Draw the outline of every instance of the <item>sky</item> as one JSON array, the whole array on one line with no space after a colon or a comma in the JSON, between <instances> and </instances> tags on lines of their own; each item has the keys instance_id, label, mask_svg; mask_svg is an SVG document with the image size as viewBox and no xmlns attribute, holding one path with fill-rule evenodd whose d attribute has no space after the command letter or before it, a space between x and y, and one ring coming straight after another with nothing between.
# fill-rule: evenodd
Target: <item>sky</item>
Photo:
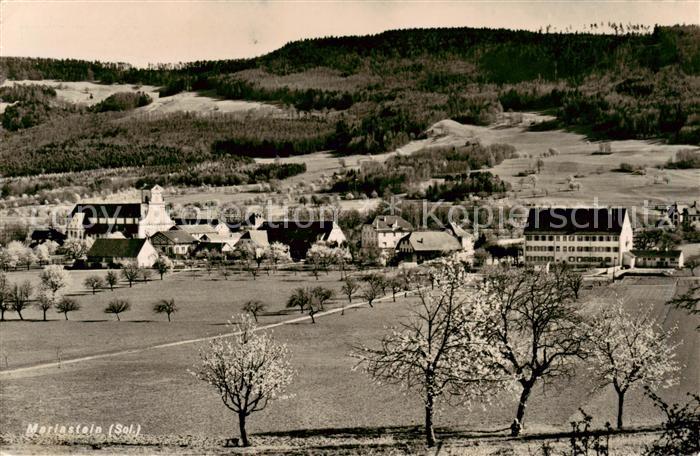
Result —
<instances>
[{"instance_id":1,"label":"sky","mask_svg":"<svg viewBox=\"0 0 700 456\"><path fill-rule=\"evenodd\" d=\"M373 34L392 29L427 27L497 27L536 30L550 25L561 31L571 27L581 30L584 25L609 21L647 25L700 24L700 0L670 1L580 1L576 0L506 1L292 1L124 0L120 1L104 0L0 0L0 55L66 58L127 62L141 67L149 63L169 63L210 59L245 58L264 54L297 39L328 36Z\"/></svg>"}]
</instances>

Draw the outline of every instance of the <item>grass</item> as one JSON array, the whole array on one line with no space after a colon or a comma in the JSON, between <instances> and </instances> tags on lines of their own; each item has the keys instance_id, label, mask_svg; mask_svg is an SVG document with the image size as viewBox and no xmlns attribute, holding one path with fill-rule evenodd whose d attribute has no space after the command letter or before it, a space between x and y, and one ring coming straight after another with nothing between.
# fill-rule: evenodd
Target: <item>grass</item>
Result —
<instances>
[{"instance_id":1,"label":"grass","mask_svg":"<svg viewBox=\"0 0 700 456\"><path fill-rule=\"evenodd\" d=\"M30 422L57 423L77 421L105 425L112 423L140 423L145 435L190 435L216 439L237 434L235 417L222 404L215 391L188 373L196 365L198 344L189 344L34 371L20 372L0 377L0 401L3 405L0 428L20 435ZM353 369L356 360L348 356L354 344L375 342L386 330L409 312L410 301L400 297L396 303L387 300L371 309L366 306L319 318L316 325L305 321L274 328L275 338L288 344L297 376L288 392L291 396L250 417L249 425L255 441L265 441L272 433L294 441L344 433L363 441L396 427L420 428L424 416L419 396L392 387L375 385L363 374ZM168 279L113 292L134 297L162 286L188 305L176 316L174 323L134 321L154 318L148 312L150 297L140 299L126 322L96 322L2 323L2 348L34 362L53 355L51 347L75 337L74 352L83 354L152 344L156 341L224 332L222 324L231 312L231 299L243 299L248 292L268 300L293 286L317 283L311 277L263 277L256 281L222 281L192 280L181 274ZM576 377L537 386L527 410L527 434L568 431L570 421L579 418L578 407L593 415L595 428L615 418L614 394L610 388L594 391L590 372L583 366ZM695 324L682 313L670 310L662 303L676 291L673 279L627 279L612 286L585 289L585 295L618 293L633 310L641 301L652 304L667 326L679 324L679 336L686 342L678 360L686 364L680 385L662 394L669 401L681 401L686 391L697 390L699 367L692 347L697 347L698 333L694 331ZM503 393L490 404L479 404L471 409L442 405L436 417L438 434L491 432L506 429L515 411L516 394ZM627 398L625 417L627 426L659 425L662 416L637 391ZM282 315L263 316L263 324L286 317ZM42 329L41 338L37 336L34 327ZM201 299L205 294L218 299Z\"/></svg>"},{"instance_id":2,"label":"grass","mask_svg":"<svg viewBox=\"0 0 700 456\"><path fill-rule=\"evenodd\" d=\"M70 321L64 321L64 316L50 309L47 316L51 321L43 322L41 312L33 307L22 313L26 321L19 321L15 312L8 312L0 334L0 369L15 368L42 362L55 362L59 356L64 359L153 345L173 341L215 335L223 331L224 325L231 316L240 312L246 300L258 299L266 303L267 309L259 318L262 325L299 315L299 310L285 309L286 300L292 289L301 286L324 286L336 291L336 298L327 305L331 308L345 301L340 292L339 272L334 271L329 274L320 273L318 281L308 273L279 272L269 276L262 272L254 282L249 273L236 273L226 280L215 270L210 276L204 271L198 271L195 279L189 271L167 274L162 282L156 275L147 283L138 282L131 288L124 282L115 291L103 290L94 295L83 287L82 282L89 275L106 273L93 271L71 271L72 283L67 292L78 300L82 310L68 314ZM152 312L152 304L162 298L174 298L179 309L173 316L173 321L169 324L165 315L157 315ZM132 309L120 315L121 321L103 311L108 302L116 298L129 299ZM38 287L38 272L12 272L7 275L11 282L30 280ZM41 328L41 339L33 339L30 331Z\"/></svg>"}]
</instances>

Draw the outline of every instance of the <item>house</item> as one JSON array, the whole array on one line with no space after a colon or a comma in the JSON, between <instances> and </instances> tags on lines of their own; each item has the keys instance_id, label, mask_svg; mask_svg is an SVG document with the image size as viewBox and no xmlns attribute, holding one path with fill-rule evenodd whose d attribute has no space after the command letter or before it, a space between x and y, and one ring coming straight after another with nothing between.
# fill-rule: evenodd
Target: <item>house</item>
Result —
<instances>
[{"instance_id":1,"label":"house","mask_svg":"<svg viewBox=\"0 0 700 456\"><path fill-rule=\"evenodd\" d=\"M233 253L242 236L240 233L236 233L226 236L215 234L206 234L201 237L195 249L195 253L205 250L213 252L217 252L225 255L229 255Z\"/></svg>"},{"instance_id":2,"label":"house","mask_svg":"<svg viewBox=\"0 0 700 456\"><path fill-rule=\"evenodd\" d=\"M142 191L141 202L119 203L87 203L76 205L71 212L69 221L66 228L67 239L105 238L114 233L121 233L128 238L146 238L158 232L170 229L174 224L166 210L162 194L163 188L157 185L149 191Z\"/></svg>"},{"instance_id":3,"label":"house","mask_svg":"<svg viewBox=\"0 0 700 456\"><path fill-rule=\"evenodd\" d=\"M172 231L181 231L186 233L193 237L199 241L204 235L211 236L220 236L219 232L216 231L216 229L207 223L202 224L192 224L176 225L171 228Z\"/></svg>"},{"instance_id":4,"label":"house","mask_svg":"<svg viewBox=\"0 0 700 456\"><path fill-rule=\"evenodd\" d=\"M258 230L267 232L267 238L269 243L279 242L289 246L290 255L295 262L305 258L308 250L315 243L320 241L326 243L331 246L339 246L346 243L346 237L335 221L293 221L283 220L281 221L266 221L261 224Z\"/></svg>"},{"instance_id":5,"label":"house","mask_svg":"<svg viewBox=\"0 0 700 456\"><path fill-rule=\"evenodd\" d=\"M424 231L415 231L405 236L397 243L396 250L397 257L401 260L419 263L439 257L448 254L458 252L462 250L462 246L459 240L446 231L437 231L428 230Z\"/></svg>"},{"instance_id":6,"label":"house","mask_svg":"<svg viewBox=\"0 0 700 456\"><path fill-rule=\"evenodd\" d=\"M239 243L243 244L247 243L251 243L258 247L266 248L270 245L268 237L268 232L264 230L249 230L240 234L240 239Z\"/></svg>"},{"instance_id":7,"label":"house","mask_svg":"<svg viewBox=\"0 0 700 456\"><path fill-rule=\"evenodd\" d=\"M631 250L627 255L625 259L626 264L632 268L676 268L681 269L684 265L684 258L682 250L670 250L666 251L654 250Z\"/></svg>"},{"instance_id":8,"label":"house","mask_svg":"<svg viewBox=\"0 0 700 456\"><path fill-rule=\"evenodd\" d=\"M475 238L473 234L454 222L450 221L447 226L445 230L447 232L457 239L460 243L463 251L469 255L473 255L474 249Z\"/></svg>"},{"instance_id":9,"label":"house","mask_svg":"<svg viewBox=\"0 0 700 456\"><path fill-rule=\"evenodd\" d=\"M385 250L394 250L398 241L404 237L414 229L411 224L400 216L390 215L380 215L374 218L372 223L363 225L361 235L361 245L363 249L373 248L377 248Z\"/></svg>"},{"instance_id":10,"label":"house","mask_svg":"<svg viewBox=\"0 0 700 456\"><path fill-rule=\"evenodd\" d=\"M174 221L176 226L191 225L207 225L213 229L217 234L224 236L231 234L231 230L226 222L218 219L201 219L196 217L194 218L175 218Z\"/></svg>"},{"instance_id":11,"label":"house","mask_svg":"<svg viewBox=\"0 0 700 456\"><path fill-rule=\"evenodd\" d=\"M151 243L148 239L112 239L98 238L93 244L87 254L87 258L88 264L99 264L103 266L122 264L134 262L140 267L149 268L153 266L158 257L158 253Z\"/></svg>"},{"instance_id":12,"label":"house","mask_svg":"<svg viewBox=\"0 0 700 456\"><path fill-rule=\"evenodd\" d=\"M683 223L686 228L692 228L700 231L700 205L697 200L693 204L683 209Z\"/></svg>"},{"instance_id":13,"label":"house","mask_svg":"<svg viewBox=\"0 0 700 456\"><path fill-rule=\"evenodd\" d=\"M533 208L529 211L527 223L524 230L525 243L524 250L524 261L529 264L540 265L559 262L588 267L595 266L621 266L624 253L632 249L633 241L633 233L627 209L622 208Z\"/></svg>"},{"instance_id":14,"label":"house","mask_svg":"<svg viewBox=\"0 0 700 456\"><path fill-rule=\"evenodd\" d=\"M66 235L52 227L44 229L37 229L33 230L30 236L29 243L29 247L33 249L39 245L46 243L44 242L52 241L61 246L66 239Z\"/></svg>"},{"instance_id":15,"label":"house","mask_svg":"<svg viewBox=\"0 0 700 456\"><path fill-rule=\"evenodd\" d=\"M196 239L188 233L180 230L169 230L155 233L150 239L151 243L157 251L168 256L175 257L183 257L188 255L194 248L196 243Z\"/></svg>"}]
</instances>

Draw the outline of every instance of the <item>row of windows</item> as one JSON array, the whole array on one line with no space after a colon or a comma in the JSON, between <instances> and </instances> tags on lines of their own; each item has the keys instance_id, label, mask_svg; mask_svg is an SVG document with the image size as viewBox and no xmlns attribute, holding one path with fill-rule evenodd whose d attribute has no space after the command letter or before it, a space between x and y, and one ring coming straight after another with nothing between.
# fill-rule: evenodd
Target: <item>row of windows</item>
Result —
<instances>
[{"instance_id":1,"label":"row of windows","mask_svg":"<svg viewBox=\"0 0 700 456\"><path fill-rule=\"evenodd\" d=\"M572 256L568 258L568 262L573 263L606 263L610 264L616 259L609 257L574 257ZM526 262L550 262L554 261L554 257L550 256L526 256L525 259Z\"/></svg>"},{"instance_id":2,"label":"row of windows","mask_svg":"<svg viewBox=\"0 0 700 456\"><path fill-rule=\"evenodd\" d=\"M526 251L549 252L554 252L552 251L561 252L606 252L618 252L618 247L601 247L579 246L537 246L527 245L525 248Z\"/></svg>"},{"instance_id":3,"label":"row of windows","mask_svg":"<svg viewBox=\"0 0 700 456\"><path fill-rule=\"evenodd\" d=\"M568 236L564 235L527 235L525 240L532 241L554 241L587 242L605 242L618 241L619 236L593 236L571 235Z\"/></svg>"}]
</instances>

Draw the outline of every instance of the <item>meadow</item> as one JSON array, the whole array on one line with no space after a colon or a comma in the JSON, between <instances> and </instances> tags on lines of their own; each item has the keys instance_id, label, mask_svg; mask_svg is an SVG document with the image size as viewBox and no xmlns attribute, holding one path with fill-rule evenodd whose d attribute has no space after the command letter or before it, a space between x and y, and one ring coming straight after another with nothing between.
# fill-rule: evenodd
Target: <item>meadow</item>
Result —
<instances>
[{"instance_id":1,"label":"meadow","mask_svg":"<svg viewBox=\"0 0 700 456\"><path fill-rule=\"evenodd\" d=\"M13 368L55 361L55 346L61 346L64 358L147 347L158 343L214 335L228 331L223 324L245 299L256 297L269 303L269 312L260 319L261 325L299 317L298 311L283 310L283 302L292 287L306 285L339 286L337 274L321 275L318 282L308 275L262 275L254 282L247 276L214 280L181 273L148 283L79 297L85 309L72 315L68 323L55 316L53 321L3 322L0 340L3 351L9 354L9 371L4 365L0 375L1 428L7 433L22 434L30 422L140 423L146 436L191 436L208 439L235 435L236 418L223 406L215 391L187 372L195 368L201 343L187 343L175 346L142 350L55 367L13 372ZM395 303L389 298L371 308L365 305L317 318L316 325L305 319L273 328L274 337L290 346L290 360L297 373L285 399L272 404L265 410L252 416L249 424L254 442L285 442L303 446L306 440L343 437L359 440L384 436L393 443L404 433L416 436L424 418L420 398L394 387L373 384L364 374L354 369L357 361L348 355L355 344L374 344L389 326L395 325L409 313L413 298L398 297ZM618 295L630 310L649 304L665 327L680 326L673 339L684 341L677 360L685 365L679 384L661 394L668 401L682 401L687 391L698 391L700 368L694 348L699 344L695 321L663 304L676 292L676 279L629 278L610 286L585 285L584 297ZM595 428L614 419L616 402L612 389L594 390L591 372L583 365L575 377L538 386L528 406L526 435L569 430L569 422L580 417L579 406L594 417ZM504 435L515 411L516 395L505 392L488 404L477 404L470 409L443 404L436 417L438 435ZM637 391L629 395L625 413L627 427L659 425L662 415ZM150 303L162 293L176 298L182 310L176 314L172 323L150 313ZM118 322L101 313L102 304L111 296L130 297L135 307ZM337 307L342 297L328 308Z\"/></svg>"}]
</instances>

